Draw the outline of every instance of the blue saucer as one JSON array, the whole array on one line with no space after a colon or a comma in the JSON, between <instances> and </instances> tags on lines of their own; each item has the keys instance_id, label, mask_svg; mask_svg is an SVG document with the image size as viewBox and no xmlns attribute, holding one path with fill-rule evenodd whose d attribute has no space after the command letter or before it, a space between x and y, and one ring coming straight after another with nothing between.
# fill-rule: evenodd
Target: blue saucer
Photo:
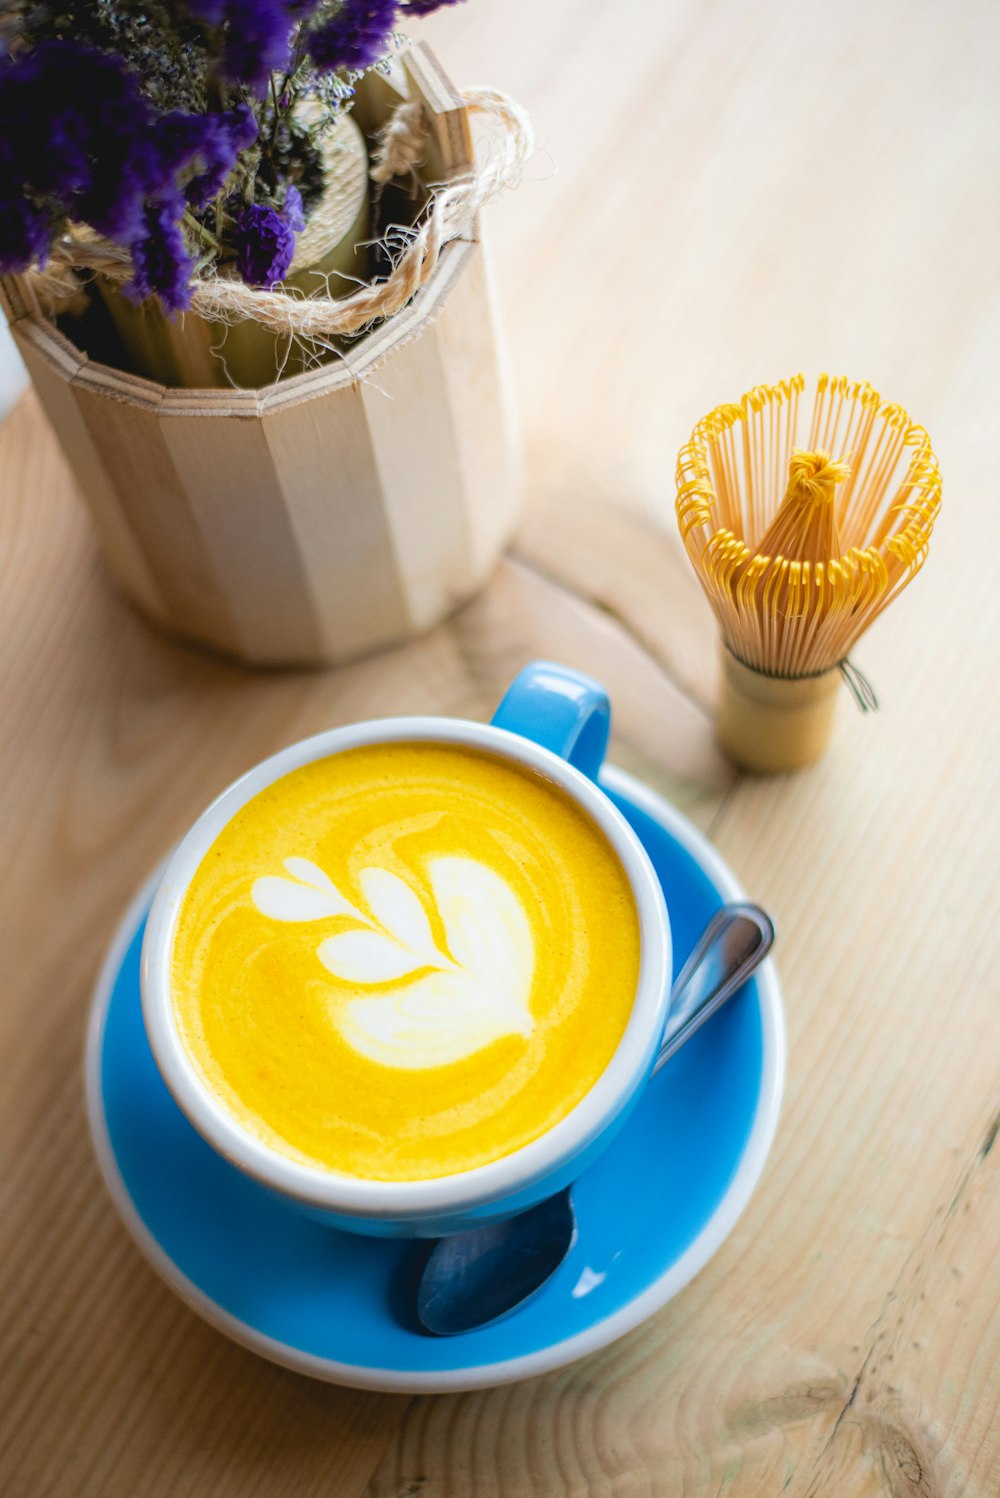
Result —
<instances>
[{"instance_id":1,"label":"blue saucer","mask_svg":"<svg viewBox=\"0 0 1000 1498\"><path fill-rule=\"evenodd\" d=\"M573 1187L580 1235L559 1271L533 1300L501 1323L460 1337L436 1340L418 1332L411 1311L423 1245L346 1235L311 1221L239 1173L208 1146L182 1116L160 1078L144 1033L139 1000L139 953L155 879L136 900L116 936L95 991L87 1058L88 1111L99 1164L125 1225L160 1275L204 1318L242 1344L294 1370L345 1385L396 1391L429 1392L477 1388L526 1377L570 1362L622 1336L676 1294L710 1258L732 1228L756 1185L773 1138L783 1083L785 1043L780 991L772 963L687 1044L651 1084L622 1132ZM664 884L678 967L716 908L744 893L718 855L686 819L630 777L609 768L601 783L640 835Z\"/></svg>"}]
</instances>

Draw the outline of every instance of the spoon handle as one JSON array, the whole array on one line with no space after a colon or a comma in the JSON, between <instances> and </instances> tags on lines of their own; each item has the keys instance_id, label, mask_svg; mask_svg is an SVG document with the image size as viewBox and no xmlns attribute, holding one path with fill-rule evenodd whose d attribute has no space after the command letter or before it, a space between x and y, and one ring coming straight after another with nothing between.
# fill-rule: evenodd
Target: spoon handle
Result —
<instances>
[{"instance_id":1,"label":"spoon handle","mask_svg":"<svg viewBox=\"0 0 1000 1498\"><path fill-rule=\"evenodd\" d=\"M768 915L758 906L748 903L733 903L722 908L709 924L686 962L673 987L670 1009L660 1049L653 1070L653 1076L690 1037L747 979L764 958L774 941L774 927Z\"/></svg>"}]
</instances>

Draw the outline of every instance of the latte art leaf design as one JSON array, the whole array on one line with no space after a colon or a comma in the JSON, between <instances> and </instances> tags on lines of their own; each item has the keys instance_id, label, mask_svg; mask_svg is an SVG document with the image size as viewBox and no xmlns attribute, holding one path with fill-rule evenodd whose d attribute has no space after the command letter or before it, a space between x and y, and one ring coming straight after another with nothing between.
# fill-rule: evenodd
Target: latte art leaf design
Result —
<instances>
[{"instance_id":1,"label":"latte art leaf design","mask_svg":"<svg viewBox=\"0 0 1000 1498\"><path fill-rule=\"evenodd\" d=\"M396 940L417 954L424 954L430 960L441 959L434 942L429 919L418 897L400 877L387 870L370 867L361 872L360 881L365 898L374 915Z\"/></svg>"},{"instance_id":2,"label":"latte art leaf design","mask_svg":"<svg viewBox=\"0 0 1000 1498\"><path fill-rule=\"evenodd\" d=\"M364 984L379 984L404 977L423 965L413 952L377 932L361 930L351 930L329 938L322 942L316 952L324 967L336 977L348 982Z\"/></svg>"},{"instance_id":3,"label":"latte art leaf design","mask_svg":"<svg viewBox=\"0 0 1000 1498\"><path fill-rule=\"evenodd\" d=\"M342 914L349 914L364 919L352 904L341 896L327 875L315 863L303 858L289 858L284 861L284 866L295 878L266 877L256 880L252 889L253 902L262 914L281 921L312 921Z\"/></svg>"},{"instance_id":4,"label":"latte art leaf design","mask_svg":"<svg viewBox=\"0 0 1000 1498\"><path fill-rule=\"evenodd\" d=\"M333 1017L347 1042L376 1063L410 1069L440 1066L462 1059L507 1034L529 1035L535 1025L528 1004L534 968L534 945L527 916L517 894L498 873L473 858L450 856L430 860L427 867L432 898L445 936L446 953L437 945L426 906L408 882L389 870L373 866L361 870L359 881L368 913L343 896L323 870L307 858L288 858L283 866L291 877L267 876L255 880L251 893L255 907L268 918L284 922L313 922L346 915L354 924L321 940L315 950L321 964L335 977L351 985L378 987L379 993L333 1006Z\"/></svg>"}]
</instances>

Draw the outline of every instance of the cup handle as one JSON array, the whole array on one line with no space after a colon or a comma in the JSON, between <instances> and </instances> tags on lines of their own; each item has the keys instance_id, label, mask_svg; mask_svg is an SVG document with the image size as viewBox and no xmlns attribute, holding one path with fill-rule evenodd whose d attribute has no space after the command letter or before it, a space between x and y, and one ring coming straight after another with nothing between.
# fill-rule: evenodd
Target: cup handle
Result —
<instances>
[{"instance_id":1,"label":"cup handle","mask_svg":"<svg viewBox=\"0 0 1000 1498\"><path fill-rule=\"evenodd\" d=\"M585 675L558 664L546 661L535 661L524 668L512 682L492 719L493 725L529 739L565 759L591 779L596 780L603 761L610 729L610 706L607 694L600 684Z\"/></svg>"}]
</instances>

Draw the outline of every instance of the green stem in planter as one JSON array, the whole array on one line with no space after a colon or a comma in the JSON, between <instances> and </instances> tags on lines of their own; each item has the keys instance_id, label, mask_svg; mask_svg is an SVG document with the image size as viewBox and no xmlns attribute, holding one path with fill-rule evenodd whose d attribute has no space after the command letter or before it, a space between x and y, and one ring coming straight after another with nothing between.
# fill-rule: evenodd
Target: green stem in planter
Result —
<instances>
[{"instance_id":1,"label":"green stem in planter","mask_svg":"<svg viewBox=\"0 0 1000 1498\"><path fill-rule=\"evenodd\" d=\"M200 241L217 254L221 254L223 248L220 239L205 227L197 218L190 209L185 209L184 224Z\"/></svg>"},{"instance_id":2,"label":"green stem in planter","mask_svg":"<svg viewBox=\"0 0 1000 1498\"><path fill-rule=\"evenodd\" d=\"M273 72L270 79L270 84L274 113L267 155L272 156L276 141L281 115L278 93L275 84Z\"/></svg>"},{"instance_id":3,"label":"green stem in planter","mask_svg":"<svg viewBox=\"0 0 1000 1498\"><path fill-rule=\"evenodd\" d=\"M206 79L206 96L210 109L216 112L222 112L228 107L222 78L214 71L210 71Z\"/></svg>"}]
</instances>

